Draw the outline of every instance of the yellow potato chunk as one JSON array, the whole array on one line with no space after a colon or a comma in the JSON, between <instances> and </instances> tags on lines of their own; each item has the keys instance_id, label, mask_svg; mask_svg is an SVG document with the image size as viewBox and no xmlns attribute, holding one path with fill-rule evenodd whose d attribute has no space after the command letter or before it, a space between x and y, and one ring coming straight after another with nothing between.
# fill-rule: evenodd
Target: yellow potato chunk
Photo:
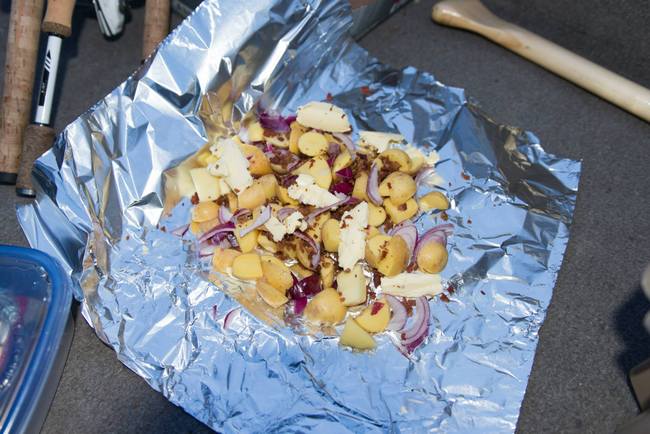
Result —
<instances>
[{"instance_id":1,"label":"yellow potato chunk","mask_svg":"<svg viewBox=\"0 0 650 434\"><path fill-rule=\"evenodd\" d=\"M259 122L251 122L247 127L248 138L250 142L258 142L264 140L264 130Z\"/></svg>"},{"instance_id":2,"label":"yellow potato chunk","mask_svg":"<svg viewBox=\"0 0 650 434\"><path fill-rule=\"evenodd\" d=\"M278 184L275 175L271 174L266 175L262 176L253 182L260 184L264 190L264 193L267 200L271 200L275 198Z\"/></svg>"},{"instance_id":3,"label":"yellow potato chunk","mask_svg":"<svg viewBox=\"0 0 650 434\"><path fill-rule=\"evenodd\" d=\"M360 264L356 264L350 271L342 271L337 276L337 288L342 297L342 301L345 306L354 306L365 302L367 294L366 289L366 282L363 270Z\"/></svg>"},{"instance_id":4,"label":"yellow potato chunk","mask_svg":"<svg viewBox=\"0 0 650 434\"><path fill-rule=\"evenodd\" d=\"M330 218L330 212L329 211L320 214L314 218L312 222L309 225L305 233L310 236L316 243L321 243L322 235L322 229L324 225Z\"/></svg>"},{"instance_id":5,"label":"yellow potato chunk","mask_svg":"<svg viewBox=\"0 0 650 434\"><path fill-rule=\"evenodd\" d=\"M277 253L278 249L278 248L277 244L268 237L266 233L259 232L257 241L260 247L261 247L265 250L272 253Z\"/></svg>"},{"instance_id":6,"label":"yellow potato chunk","mask_svg":"<svg viewBox=\"0 0 650 434\"><path fill-rule=\"evenodd\" d=\"M323 288L327 288L333 285L336 269L334 260L328 257L322 257L320 265L320 276Z\"/></svg>"},{"instance_id":7,"label":"yellow potato chunk","mask_svg":"<svg viewBox=\"0 0 650 434\"><path fill-rule=\"evenodd\" d=\"M413 199L408 199L405 203L398 205L394 204L390 198L385 199L383 204L385 209L391 220L395 224L397 224L412 217L417 214L418 210L418 206L417 202Z\"/></svg>"},{"instance_id":8,"label":"yellow potato chunk","mask_svg":"<svg viewBox=\"0 0 650 434\"><path fill-rule=\"evenodd\" d=\"M365 172L361 172L357 177L355 181L353 189L352 196L360 200L365 201L369 201L366 192L368 180L368 174Z\"/></svg>"},{"instance_id":9,"label":"yellow potato chunk","mask_svg":"<svg viewBox=\"0 0 650 434\"><path fill-rule=\"evenodd\" d=\"M190 175L191 177L200 202L212 201L218 199L221 194L218 178L213 176L209 173L207 168L196 168L190 170Z\"/></svg>"},{"instance_id":10,"label":"yellow potato chunk","mask_svg":"<svg viewBox=\"0 0 650 434\"><path fill-rule=\"evenodd\" d=\"M355 318L356 322L366 331L372 333L377 333L383 331L389 323L391 313L387 302L383 300L378 300L366 308L360 315Z\"/></svg>"},{"instance_id":11,"label":"yellow potato chunk","mask_svg":"<svg viewBox=\"0 0 650 434\"><path fill-rule=\"evenodd\" d=\"M366 261L379 272L386 276L393 276L402 272L406 267L410 252L404 239L399 236L391 236L380 234L369 239L366 244L365 255Z\"/></svg>"},{"instance_id":12,"label":"yellow potato chunk","mask_svg":"<svg viewBox=\"0 0 650 434\"><path fill-rule=\"evenodd\" d=\"M301 136L309 130L298 123L299 122L293 121L290 126L290 133L289 142L290 140L289 148L290 152L295 153L293 154L298 154L299 152L298 142Z\"/></svg>"},{"instance_id":13,"label":"yellow potato chunk","mask_svg":"<svg viewBox=\"0 0 650 434\"><path fill-rule=\"evenodd\" d=\"M387 215L386 212L382 206L377 206L368 201L369 210L368 221L368 225L376 227L382 224L385 220Z\"/></svg>"},{"instance_id":14,"label":"yellow potato chunk","mask_svg":"<svg viewBox=\"0 0 650 434\"><path fill-rule=\"evenodd\" d=\"M338 248L340 240L340 222L335 219L328 219L323 225L321 229L321 233L322 241L326 251L335 253L338 252Z\"/></svg>"},{"instance_id":15,"label":"yellow potato chunk","mask_svg":"<svg viewBox=\"0 0 650 434\"><path fill-rule=\"evenodd\" d=\"M327 153L328 148L328 144L327 140L324 135L314 131L310 131L301 135L298 141L298 147L300 151L305 155L312 157L321 155Z\"/></svg>"},{"instance_id":16,"label":"yellow potato chunk","mask_svg":"<svg viewBox=\"0 0 650 434\"><path fill-rule=\"evenodd\" d=\"M242 237L239 235L241 230L253 224L253 220L249 220L241 223L238 222L236 225L235 235L241 251L245 253L253 251L257 246L259 232L258 228L253 230Z\"/></svg>"},{"instance_id":17,"label":"yellow potato chunk","mask_svg":"<svg viewBox=\"0 0 650 434\"><path fill-rule=\"evenodd\" d=\"M199 223L207 221L216 219L218 217L219 207L216 203L211 201L209 202L201 202L194 206L192 210L192 221Z\"/></svg>"},{"instance_id":18,"label":"yellow potato chunk","mask_svg":"<svg viewBox=\"0 0 650 434\"><path fill-rule=\"evenodd\" d=\"M284 294L293 284L293 280L290 269L279 259L273 256L261 256L261 261L264 278L267 282L277 290Z\"/></svg>"},{"instance_id":19,"label":"yellow potato chunk","mask_svg":"<svg viewBox=\"0 0 650 434\"><path fill-rule=\"evenodd\" d=\"M256 289L259 296L269 305L274 308L280 307L288 302L288 298L281 292L276 289L271 285L263 279L259 279L256 285Z\"/></svg>"},{"instance_id":20,"label":"yellow potato chunk","mask_svg":"<svg viewBox=\"0 0 650 434\"><path fill-rule=\"evenodd\" d=\"M415 182L411 176L402 172L393 172L386 177L379 186L379 193L383 196L389 196L393 204L398 205L402 204L415 195L417 188Z\"/></svg>"},{"instance_id":21,"label":"yellow potato chunk","mask_svg":"<svg viewBox=\"0 0 650 434\"><path fill-rule=\"evenodd\" d=\"M376 344L372 336L367 332L352 318L348 318L345 324L344 329L340 337L339 344L362 350L375 349Z\"/></svg>"},{"instance_id":22,"label":"yellow potato chunk","mask_svg":"<svg viewBox=\"0 0 650 434\"><path fill-rule=\"evenodd\" d=\"M437 191L433 191L423 196L419 199L419 208L424 211L428 211L433 209L444 210L449 209L449 201L443 193Z\"/></svg>"},{"instance_id":23,"label":"yellow potato chunk","mask_svg":"<svg viewBox=\"0 0 650 434\"><path fill-rule=\"evenodd\" d=\"M339 171L347 167L352 163L352 159L350 153L346 149L341 152L335 159L332 166L332 173L334 174Z\"/></svg>"},{"instance_id":24,"label":"yellow potato chunk","mask_svg":"<svg viewBox=\"0 0 650 434\"><path fill-rule=\"evenodd\" d=\"M241 252L233 249L226 249L216 248L212 258L212 265L215 270L224 273L228 272L228 270L233 264L235 258L241 255Z\"/></svg>"},{"instance_id":25,"label":"yellow potato chunk","mask_svg":"<svg viewBox=\"0 0 650 434\"><path fill-rule=\"evenodd\" d=\"M307 174L313 177L317 185L328 190L332 182L332 173L325 157L319 156L311 159L306 162L293 171L294 174Z\"/></svg>"},{"instance_id":26,"label":"yellow potato chunk","mask_svg":"<svg viewBox=\"0 0 650 434\"><path fill-rule=\"evenodd\" d=\"M238 195L238 204L240 208L247 208L252 210L264 204L267 201L265 189L260 183L254 183L249 187L247 188Z\"/></svg>"},{"instance_id":27,"label":"yellow potato chunk","mask_svg":"<svg viewBox=\"0 0 650 434\"><path fill-rule=\"evenodd\" d=\"M385 160L390 161L392 164L397 166L399 171L405 172L409 170L410 166L410 158L407 153L399 149L392 148L394 149L389 149L382 152L375 161L375 162L381 166L378 167L382 168Z\"/></svg>"},{"instance_id":28,"label":"yellow potato chunk","mask_svg":"<svg viewBox=\"0 0 650 434\"><path fill-rule=\"evenodd\" d=\"M297 263L290 267L291 271L295 274L296 274L299 279L303 279L310 276L314 274L311 270L304 267L301 264Z\"/></svg>"},{"instance_id":29,"label":"yellow potato chunk","mask_svg":"<svg viewBox=\"0 0 650 434\"><path fill-rule=\"evenodd\" d=\"M429 242L420 247L416 260L420 270L433 274L438 273L444 269L448 260L448 253L445 246L436 242Z\"/></svg>"},{"instance_id":30,"label":"yellow potato chunk","mask_svg":"<svg viewBox=\"0 0 650 434\"><path fill-rule=\"evenodd\" d=\"M263 277L263 272L259 255L256 253L244 253L234 258L232 265L232 272L235 277L245 280L255 280Z\"/></svg>"},{"instance_id":31,"label":"yellow potato chunk","mask_svg":"<svg viewBox=\"0 0 650 434\"><path fill-rule=\"evenodd\" d=\"M347 309L341 301L339 293L334 288L327 288L315 295L308 303L303 314L307 320L314 323L334 325L341 322L345 317Z\"/></svg>"},{"instance_id":32,"label":"yellow potato chunk","mask_svg":"<svg viewBox=\"0 0 650 434\"><path fill-rule=\"evenodd\" d=\"M240 147L242 151L249 163L249 172L254 176L259 176L273 173L272 172L270 162L268 158L261 149L253 145L245 144L241 144Z\"/></svg>"},{"instance_id":33,"label":"yellow potato chunk","mask_svg":"<svg viewBox=\"0 0 650 434\"><path fill-rule=\"evenodd\" d=\"M299 202L289 196L287 188L283 187L282 186L278 184L276 188L277 197L283 204L293 206L299 205Z\"/></svg>"},{"instance_id":34,"label":"yellow potato chunk","mask_svg":"<svg viewBox=\"0 0 650 434\"><path fill-rule=\"evenodd\" d=\"M369 239L381 233L377 227L369 225L366 229L366 239Z\"/></svg>"}]
</instances>

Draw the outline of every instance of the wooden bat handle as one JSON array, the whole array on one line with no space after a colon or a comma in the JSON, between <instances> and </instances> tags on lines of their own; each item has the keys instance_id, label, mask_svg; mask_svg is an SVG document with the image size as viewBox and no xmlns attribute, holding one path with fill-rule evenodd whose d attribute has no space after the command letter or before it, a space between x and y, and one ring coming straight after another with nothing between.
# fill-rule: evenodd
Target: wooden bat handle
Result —
<instances>
[{"instance_id":1,"label":"wooden bat handle","mask_svg":"<svg viewBox=\"0 0 650 434\"><path fill-rule=\"evenodd\" d=\"M170 18L170 0L146 0L145 5L145 15L144 22L142 55L143 59L153 52L157 45L166 37L169 32Z\"/></svg>"},{"instance_id":2,"label":"wooden bat handle","mask_svg":"<svg viewBox=\"0 0 650 434\"><path fill-rule=\"evenodd\" d=\"M52 146L55 136L54 128L47 126L36 124L31 124L26 127L24 134L24 138L22 160L20 167L16 184L16 190L17 194L27 197L31 197L35 196L32 184L31 174L34 161Z\"/></svg>"},{"instance_id":3,"label":"wooden bat handle","mask_svg":"<svg viewBox=\"0 0 650 434\"><path fill-rule=\"evenodd\" d=\"M613 103L646 121L650 122L650 90L608 70L566 49L522 28L501 19L494 15L478 0L445 0L435 5L432 12L433 20L441 24L464 29L477 33L518 54L560 76Z\"/></svg>"},{"instance_id":4,"label":"wooden bat handle","mask_svg":"<svg viewBox=\"0 0 650 434\"><path fill-rule=\"evenodd\" d=\"M40 29L40 23L44 6L44 0L12 0L7 41L4 80L3 86L4 93L0 110L0 184L15 184L22 145L23 132L29 121L31 106L32 92L35 74Z\"/></svg>"},{"instance_id":5,"label":"wooden bat handle","mask_svg":"<svg viewBox=\"0 0 650 434\"><path fill-rule=\"evenodd\" d=\"M48 0L46 13L41 28L43 32L57 35L66 38L70 36L72 31L72 16L75 4L75 0Z\"/></svg>"}]
</instances>

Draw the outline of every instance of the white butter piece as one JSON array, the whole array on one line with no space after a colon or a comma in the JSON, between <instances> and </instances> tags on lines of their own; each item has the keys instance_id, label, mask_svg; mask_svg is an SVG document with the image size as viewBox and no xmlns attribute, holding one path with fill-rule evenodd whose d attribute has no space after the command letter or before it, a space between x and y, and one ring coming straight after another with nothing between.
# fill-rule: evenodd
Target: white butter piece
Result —
<instances>
[{"instance_id":1,"label":"white butter piece","mask_svg":"<svg viewBox=\"0 0 650 434\"><path fill-rule=\"evenodd\" d=\"M293 234L298 228L302 231L306 230L308 226L304 219L303 215L297 211L290 215L282 222L273 215L265 224L266 229L271 233L273 240L277 242L282 240L286 234Z\"/></svg>"},{"instance_id":2,"label":"white butter piece","mask_svg":"<svg viewBox=\"0 0 650 434\"><path fill-rule=\"evenodd\" d=\"M211 175L206 168L196 168L190 170L190 175L200 202L212 201L218 199L220 196L219 179L216 177Z\"/></svg>"},{"instance_id":3,"label":"white butter piece","mask_svg":"<svg viewBox=\"0 0 650 434\"><path fill-rule=\"evenodd\" d=\"M271 233L272 237L275 242L281 241L286 234L287 233L285 225L281 222L274 216L271 216L269 220L265 224L266 229Z\"/></svg>"},{"instance_id":4,"label":"white butter piece","mask_svg":"<svg viewBox=\"0 0 650 434\"><path fill-rule=\"evenodd\" d=\"M318 207L323 207L332 205L340 201L338 197L331 193L327 190L317 185L314 178L310 175L306 174L300 174L294 183L288 187L288 195L292 198L304 204L311 205Z\"/></svg>"},{"instance_id":5,"label":"white butter piece","mask_svg":"<svg viewBox=\"0 0 650 434\"><path fill-rule=\"evenodd\" d=\"M209 149L217 157L217 161L208 166L208 170L212 175L222 177L228 185L232 191L238 194L253 184L253 179L248 169L249 163L236 141L232 139L222 139Z\"/></svg>"},{"instance_id":6,"label":"white butter piece","mask_svg":"<svg viewBox=\"0 0 650 434\"><path fill-rule=\"evenodd\" d=\"M388 149L393 145L403 143L405 140L403 136L399 134L369 131L360 131L359 146L366 148L373 148L380 153Z\"/></svg>"},{"instance_id":7,"label":"white butter piece","mask_svg":"<svg viewBox=\"0 0 650 434\"><path fill-rule=\"evenodd\" d=\"M338 258L339 266L345 270L349 270L353 268L358 261L364 258L365 254L365 250L366 234L365 229L368 225L368 203L364 201L360 203L351 210L344 213L340 221L340 242L338 248Z\"/></svg>"},{"instance_id":8,"label":"white butter piece","mask_svg":"<svg viewBox=\"0 0 650 434\"><path fill-rule=\"evenodd\" d=\"M346 114L342 109L332 104L324 102L311 102L297 109L297 122L303 126L329 132L345 132L350 131L351 127Z\"/></svg>"},{"instance_id":9,"label":"white butter piece","mask_svg":"<svg viewBox=\"0 0 650 434\"><path fill-rule=\"evenodd\" d=\"M390 295L408 297L418 297L426 295L434 296L442 292L442 286L441 279L439 274L431 274L417 271L410 273L406 272L390 277L381 277L381 288L382 292Z\"/></svg>"},{"instance_id":10,"label":"white butter piece","mask_svg":"<svg viewBox=\"0 0 650 434\"><path fill-rule=\"evenodd\" d=\"M290 234L294 233L296 229L300 229L302 231L306 230L308 226L304 220L304 216L300 212L296 211L287 217L284 221L284 225L286 229L286 233Z\"/></svg>"}]
</instances>

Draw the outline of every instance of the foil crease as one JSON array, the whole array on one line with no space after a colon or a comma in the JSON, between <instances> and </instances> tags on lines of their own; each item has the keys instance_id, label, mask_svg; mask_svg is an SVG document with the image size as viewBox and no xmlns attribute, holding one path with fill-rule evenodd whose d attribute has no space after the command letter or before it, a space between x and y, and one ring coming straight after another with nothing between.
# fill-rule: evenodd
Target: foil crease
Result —
<instances>
[{"instance_id":1,"label":"foil crease","mask_svg":"<svg viewBox=\"0 0 650 434\"><path fill-rule=\"evenodd\" d=\"M18 218L31 245L58 258L76 284L75 295L82 303L82 313L99 337L114 349L119 359L168 399L219 432L514 432L541 328L566 247L578 186L581 163L545 153L534 134L494 123L466 98L463 90L442 85L433 76L409 67L399 70L379 63L347 36L350 10L345 1L241 0L207 0L176 29L136 73L64 130L52 148L38 160L33 173L38 194L35 202L18 208ZM324 99L328 93L349 113L355 128L399 132L416 146L439 151L437 170L453 203L446 217L456 228L449 241L450 259L441 277L455 289L448 302L431 300L430 338L408 359L383 334L374 353L356 353L340 347L336 338L304 333L278 322L265 319L259 303L232 298L233 282L210 279L187 243L163 230L161 220L166 202L164 174L203 147L210 138L236 130L240 121L256 104L288 114L307 101ZM181 201L163 222L167 228L186 222L189 206ZM417 223L423 230L441 221L440 215L425 215Z\"/></svg>"}]
</instances>

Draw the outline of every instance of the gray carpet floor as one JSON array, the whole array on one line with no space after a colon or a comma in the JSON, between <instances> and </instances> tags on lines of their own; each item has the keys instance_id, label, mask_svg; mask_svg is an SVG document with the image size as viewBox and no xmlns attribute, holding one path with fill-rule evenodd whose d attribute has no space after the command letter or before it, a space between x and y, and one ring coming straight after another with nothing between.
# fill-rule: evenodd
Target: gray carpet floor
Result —
<instances>
[{"instance_id":1,"label":"gray carpet floor","mask_svg":"<svg viewBox=\"0 0 650 434\"><path fill-rule=\"evenodd\" d=\"M441 82L464 88L494 120L535 131L548 151L583 160L583 172L571 240L546 320L540 332L540 342L518 425L518 432L609 433L638 412L625 375L631 367L650 356L650 336L641 328L642 317L650 308L639 287L639 273L650 260L650 179L649 173L650 125L473 34L435 26L429 18L433 0L415 1L362 39L362 45L384 62L397 66L412 65L435 74ZM114 352L102 344L79 316L68 362L42 432L49 433L75 433L206 432L206 427L170 403L117 361ZM650 88L650 40L649 36L650 8L646 0L600 0L567 2L559 0L490 0L485 2L497 13ZM54 125L59 130L125 79L139 64L143 10L138 8L120 40L109 42L100 36L96 21L80 8L74 19L75 36L64 43L63 71ZM0 186L0 243L26 244L16 222L13 188ZM9 3L3 0L0 16L0 62L4 62Z\"/></svg>"}]
</instances>

